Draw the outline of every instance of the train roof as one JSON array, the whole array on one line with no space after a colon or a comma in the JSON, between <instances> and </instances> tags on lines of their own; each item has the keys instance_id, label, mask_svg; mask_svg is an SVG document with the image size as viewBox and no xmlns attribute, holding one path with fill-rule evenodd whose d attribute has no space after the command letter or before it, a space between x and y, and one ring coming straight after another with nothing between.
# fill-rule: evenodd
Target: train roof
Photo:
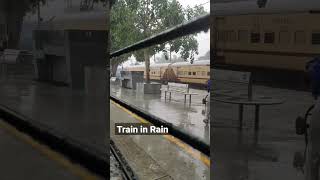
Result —
<instances>
[{"instance_id":1,"label":"train roof","mask_svg":"<svg viewBox=\"0 0 320 180\"><path fill-rule=\"evenodd\" d=\"M257 4L257 0L218 0L213 5L211 11L213 15L234 15L257 14L272 14L276 13L311 12L316 12L320 13L320 0L267 0L266 6L263 8L259 8Z\"/></svg>"},{"instance_id":2,"label":"train roof","mask_svg":"<svg viewBox=\"0 0 320 180\"><path fill-rule=\"evenodd\" d=\"M182 66L197 65L210 65L210 60L197 60L199 61L194 61L192 65L190 62L181 62L173 63L172 66Z\"/></svg>"},{"instance_id":3,"label":"train roof","mask_svg":"<svg viewBox=\"0 0 320 180\"><path fill-rule=\"evenodd\" d=\"M173 63L159 63L157 64L151 64L150 67L162 67L167 66ZM139 65L132 65L125 67L128 68L134 68L145 67L145 64L141 64Z\"/></svg>"},{"instance_id":4,"label":"train roof","mask_svg":"<svg viewBox=\"0 0 320 180\"><path fill-rule=\"evenodd\" d=\"M194 61L194 63L192 64L189 62L182 62L168 63L152 64L151 63L150 67L165 67L170 65L173 66L181 66L198 65L210 65L210 60L197 60L199 61ZM145 67L145 65L143 64L140 65L128 66L125 68L134 68Z\"/></svg>"}]
</instances>

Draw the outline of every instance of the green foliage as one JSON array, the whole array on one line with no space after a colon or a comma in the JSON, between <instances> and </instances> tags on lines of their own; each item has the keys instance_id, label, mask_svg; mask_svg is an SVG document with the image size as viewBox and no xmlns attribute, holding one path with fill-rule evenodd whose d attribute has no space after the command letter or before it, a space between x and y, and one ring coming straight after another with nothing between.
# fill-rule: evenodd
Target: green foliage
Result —
<instances>
[{"instance_id":1,"label":"green foliage","mask_svg":"<svg viewBox=\"0 0 320 180\"><path fill-rule=\"evenodd\" d=\"M180 54L183 59L185 60L190 59L191 64L193 63L195 56L195 54L199 55L198 48L198 42L193 34L188 36L182 37L182 41L181 52Z\"/></svg>"},{"instance_id":2,"label":"green foliage","mask_svg":"<svg viewBox=\"0 0 320 180\"><path fill-rule=\"evenodd\" d=\"M194 18L206 13L202 6L198 6L194 8L188 7L184 9L178 0L117 0L112 8L111 15L111 52L118 50L133 43L146 38L182 23L192 20ZM146 50L142 50L125 55L119 62L111 61L112 64L120 64L133 54L136 57L137 61L149 61L150 57L159 52L163 52L166 58L167 59L171 59L171 52L179 53L184 60L190 59L193 62L195 54L198 54L198 43L196 39L196 35L190 35L185 37L179 38L163 44L150 47Z\"/></svg>"},{"instance_id":3,"label":"green foliage","mask_svg":"<svg viewBox=\"0 0 320 180\"><path fill-rule=\"evenodd\" d=\"M193 8L189 7L189 6L185 9L183 9L180 3L176 0L172 0L169 4L168 12L164 18L164 26L165 28L169 28L182 23L185 22L192 20L197 17L198 17L207 13L204 9L204 7L202 6L197 6ZM193 63L195 55L196 54L198 54L198 43L196 39L196 35L188 35L190 36L178 38L167 43L169 47L162 50L165 55L166 60L172 61L171 60L171 53L173 52L177 53L179 52L181 56L185 61L190 60L192 64Z\"/></svg>"},{"instance_id":4,"label":"green foliage","mask_svg":"<svg viewBox=\"0 0 320 180\"><path fill-rule=\"evenodd\" d=\"M135 15L134 10L136 6L134 0L127 0L129 1L123 0L118 0L113 6L111 10L111 23L110 21L111 27L110 25L111 33L111 49L110 47L111 52L118 50L127 46L135 42L141 36L140 33L138 33L136 28L133 22L135 21ZM111 61L111 66L116 66L127 60L132 54L126 54L119 57L113 58ZM115 71L117 67L113 67L113 71Z\"/></svg>"}]
</instances>

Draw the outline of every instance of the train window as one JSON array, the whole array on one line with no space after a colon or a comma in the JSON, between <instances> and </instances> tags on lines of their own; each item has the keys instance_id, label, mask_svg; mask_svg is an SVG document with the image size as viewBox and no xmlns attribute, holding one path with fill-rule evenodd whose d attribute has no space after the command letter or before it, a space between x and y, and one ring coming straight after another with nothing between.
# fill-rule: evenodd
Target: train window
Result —
<instances>
[{"instance_id":1,"label":"train window","mask_svg":"<svg viewBox=\"0 0 320 180\"><path fill-rule=\"evenodd\" d=\"M286 44L290 43L290 33L287 31L280 31L279 36L279 43L282 44Z\"/></svg>"},{"instance_id":2,"label":"train window","mask_svg":"<svg viewBox=\"0 0 320 180\"><path fill-rule=\"evenodd\" d=\"M260 41L260 33L251 33L251 43L259 43Z\"/></svg>"},{"instance_id":3,"label":"train window","mask_svg":"<svg viewBox=\"0 0 320 180\"><path fill-rule=\"evenodd\" d=\"M248 31L246 30L239 30L238 33L238 41L240 42L244 42L242 43L248 42Z\"/></svg>"},{"instance_id":4,"label":"train window","mask_svg":"<svg viewBox=\"0 0 320 180\"><path fill-rule=\"evenodd\" d=\"M194 77L196 74L196 72L193 72Z\"/></svg>"},{"instance_id":5,"label":"train window","mask_svg":"<svg viewBox=\"0 0 320 180\"><path fill-rule=\"evenodd\" d=\"M236 40L236 35L235 31L227 31L227 41L231 42L235 42Z\"/></svg>"},{"instance_id":6,"label":"train window","mask_svg":"<svg viewBox=\"0 0 320 180\"><path fill-rule=\"evenodd\" d=\"M320 32L315 32L317 33L312 33L312 44L315 45L319 45L320 43Z\"/></svg>"},{"instance_id":7,"label":"train window","mask_svg":"<svg viewBox=\"0 0 320 180\"><path fill-rule=\"evenodd\" d=\"M304 44L306 41L306 36L304 31L296 31L295 33L295 37L294 38L295 44Z\"/></svg>"},{"instance_id":8,"label":"train window","mask_svg":"<svg viewBox=\"0 0 320 180\"><path fill-rule=\"evenodd\" d=\"M219 31L218 34L218 40L221 41L226 41L226 32L224 31Z\"/></svg>"},{"instance_id":9,"label":"train window","mask_svg":"<svg viewBox=\"0 0 320 180\"><path fill-rule=\"evenodd\" d=\"M275 33L273 32L267 32L269 33L265 33L264 36L264 43L266 43L273 44L275 39Z\"/></svg>"}]
</instances>

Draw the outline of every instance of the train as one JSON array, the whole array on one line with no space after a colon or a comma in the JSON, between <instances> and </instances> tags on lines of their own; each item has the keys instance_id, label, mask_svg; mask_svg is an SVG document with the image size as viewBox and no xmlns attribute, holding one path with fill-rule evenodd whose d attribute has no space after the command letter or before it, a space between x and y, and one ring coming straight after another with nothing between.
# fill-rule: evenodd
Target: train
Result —
<instances>
[{"instance_id":1,"label":"train","mask_svg":"<svg viewBox=\"0 0 320 180\"><path fill-rule=\"evenodd\" d=\"M182 62L168 63L154 64L150 65L150 80L163 83L165 84L169 82L185 83L193 86L204 87L206 86L208 81L210 78L210 60L197 60L192 64L189 62ZM128 66L123 68L124 71L145 71L145 65L136 65L134 66Z\"/></svg>"},{"instance_id":2,"label":"train","mask_svg":"<svg viewBox=\"0 0 320 180\"><path fill-rule=\"evenodd\" d=\"M220 65L239 66L264 68L284 70L300 71L304 71L306 63L315 56L320 56L320 27L318 21L320 18L320 2L309 0L304 1L294 0L278 0L267 2L266 8L258 8L255 1L238 2L228 3L218 3L213 6L212 14L211 33L211 48L215 53L215 59L214 64ZM231 6L235 8L227 8Z\"/></svg>"},{"instance_id":3,"label":"train","mask_svg":"<svg viewBox=\"0 0 320 180\"><path fill-rule=\"evenodd\" d=\"M226 3L214 3L211 10L211 21L210 25L211 49L212 68L219 68L251 72L254 84L256 84L286 88L300 89L303 90L308 88L306 81L307 75L305 71L306 63L315 57L320 55L320 26L317 22L320 17L320 1L308 0L285 0L267 1L265 8L259 8L256 0L240 1Z\"/></svg>"}]
</instances>

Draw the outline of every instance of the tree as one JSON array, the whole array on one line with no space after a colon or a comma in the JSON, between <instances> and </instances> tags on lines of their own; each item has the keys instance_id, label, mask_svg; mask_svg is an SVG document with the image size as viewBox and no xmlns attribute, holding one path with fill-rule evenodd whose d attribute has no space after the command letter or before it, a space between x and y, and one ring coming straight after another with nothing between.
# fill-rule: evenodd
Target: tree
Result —
<instances>
[{"instance_id":1,"label":"tree","mask_svg":"<svg viewBox=\"0 0 320 180\"><path fill-rule=\"evenodd\" d=\"M198 56L198 42L196 39L196 34L192 34L192 35L185 36L181 38L182 40L182 42L180 52L181 57L186 61L190 58L190 62L193 63L195 56L196 53ZM184 11L185 19L184 21L186 22L194 19L195 18L205 14L207 14L207 12L205 11L203 6L196 6L193 8L192 8L188 6Z\"/></svg>"},{"instance_id":2,"label":"tree","mask_svg":"<svg viewBox=\"0 0 320 180\"><path fill-rule=\"evenodd\" d=\"M176 0L172 0L169 4L169 8L167 10L168 12L164 18L164 26L165 28L172 27L174 26L191 20L202 15L206 14L207 12L205 11L203 6L197 6L193 8L189 7L189 6L185 9L183 9L180 3ZM196 39L196 35L195 34L187 36L183 37L167 42L168 48L164 49L163 52L167 60L168 58L171 63L172 61L172 52L176 53L180 52L181 57L182 57L186 62L189 58L192 64L196 55L194 54L198 54L198 43Z\"/></svg>"},{"instance_id":3,"label":"tree","mask_svg":"<svg viewBox=\"0 0 320 180\"><path fill-rule=\"evenodd\" d=\"M164 30L192 19L202 14L206 13L201 5L193 9L189 7L185 9L182 6L177 0L118 0L113 7L111 14L111 33L112 51L122 48L139 40L147 38ZM133 54L138 61L144 61L146 66L146 82L150 82L150 77L149 73L150 69L150 58L159 52L164 52L166 57L172 58L172 52L178 53L179 52L184 60L191 59L191 63L193 61L195 54L198 54L198 43L194 35L179 38L163 44L143 49L129 54L119 59L115 59L111 62L112 66L115 66L126 59ZM118 3L122 7L118 9ZM120 20L119 17L120 17L126 20ZM130 39L126 37L130 35Z\"/></svg>"},{"instance_id":4,"label":"tree","mask_svg":"<svg viewBox=\"0 0 320 180\"><path fill-rule=\"evenodd\" d=\"M166 0L136 0L137 4L135 24L135 26L140 33L143 38L147 38L154 34L161 32L163 29L163 23L162 18L166 15L168 7L168 1ZM144 59L146 68L146 82L149 83L150 81L150 57L154 55L161 47L159 46L155 46L151 48L145 48L143 51Z\"/></svg>"},{"instance_id":5,"label":"tree","mask_svg":"<svg viewBox=\"0 0 320 180\"><path fill-rule=\"evenodd\" d=\"M168 12L164 15L163 22L163 29L165 29L183 23L185 19L182 5L176 0L170 1L167 9L166 11ZM174 52L178 53L182 44L182 40L183 39L179 38L178 39L170 41L166 44L170 47L168 49L164 49L165 57L169 57L169 61L173 60L172 59L172 52ZM168 52L169 50L169 55L167 54Z\"/></svg>"},{"instance_id":6,"label":"tree","mask_svg":"<svg viewBox=\"0 0 320 180\"><path fill-rule=\"evenodd\" d=\"M110 47L111 52L113 52L120 49L125 47L133 43L137 40L139 39L139 33L136 32L136 29L134 25L135 15L134 11L135 7L136 6L134 1L118 0L113 6L111 10L111 28L110 26L111 32L111 49ZM128 53L130 54L126 54L119 57L113 58L111 60L111 73L115 76L118 65L122 63L128 59L132 54L133 53Z\"/></svg>"}]
</instances>

